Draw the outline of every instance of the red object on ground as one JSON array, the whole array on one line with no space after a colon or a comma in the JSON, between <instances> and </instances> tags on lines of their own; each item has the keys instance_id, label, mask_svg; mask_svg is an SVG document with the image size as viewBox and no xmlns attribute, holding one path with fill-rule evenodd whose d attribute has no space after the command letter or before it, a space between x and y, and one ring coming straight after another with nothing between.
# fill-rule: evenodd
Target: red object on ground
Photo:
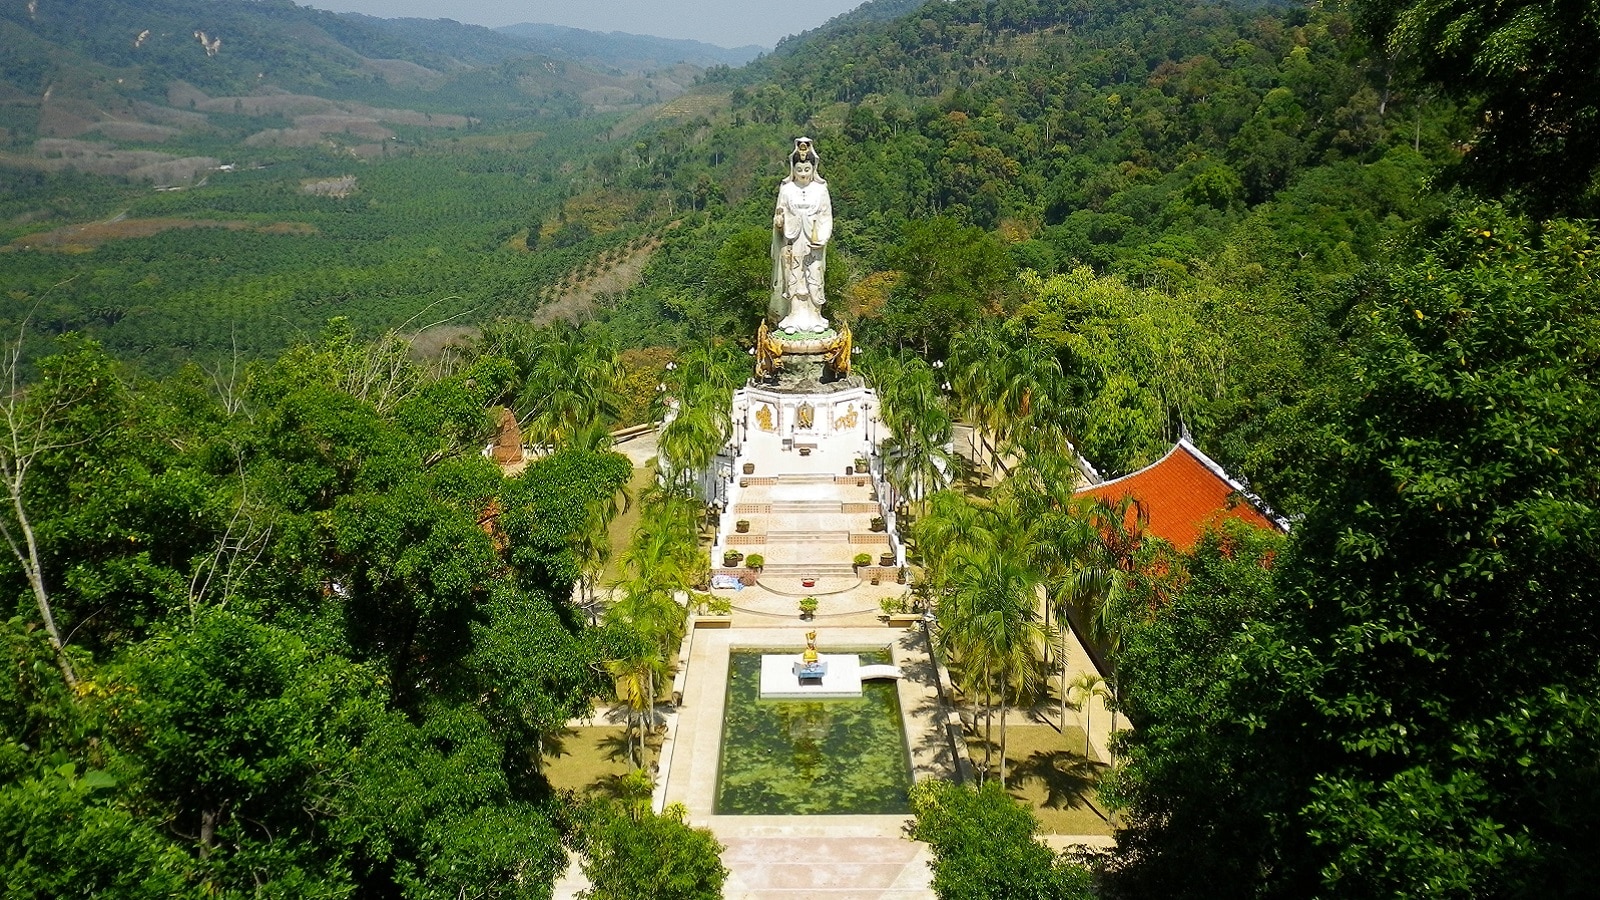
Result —
<instances>
[{"instance_id":1,"label":"red object on ground","mask_svg":"<svg viewBox=\"0 0 1600 900\"><path fill-rule=\"evenodd\" d=\"M813 587L815 584L815 578L802 578L802 586L807 587Z\"/></svg>"}]
</instances>

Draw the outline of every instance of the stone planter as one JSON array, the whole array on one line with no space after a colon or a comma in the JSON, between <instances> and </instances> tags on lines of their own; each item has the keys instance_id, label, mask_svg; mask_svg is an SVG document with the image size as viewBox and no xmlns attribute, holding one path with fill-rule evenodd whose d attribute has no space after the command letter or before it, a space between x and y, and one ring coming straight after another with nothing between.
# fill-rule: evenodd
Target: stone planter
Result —
<instances>
[{"instance_id":1,"label":"stone planter","mask_svg":"<svg viewBox=\"0 0 1600 900\"><path fill-rule=\"evenodd\" d=\"M742 465L742 473L746 475L754 474L755 466L753 462L747 462Z\"/></svg>"},{"instance_id":2,"label":"stone planter","mask_svg":"<svg viewBox=\"0 0 1600 900\"><path fill-rule=\"evenodd\" d=\"M894 552L886 551L881 554L879 560L880 567L893 567L896 563L896 558Z\"/></svg>"},{"instance_id":3,"label":"stone planter","mask_svg":"<svg viewBox=\"0 0 1600 900\"><path fill-rule=\"evenodd\" d=\"M905 628L910 627L918 623L922 618L921 613L911 613L892 613L886 616L886 624L890 627Z\"/></svg>"},{"instance_id":4,"label":"stone planter","mask_svg":"<svg viewBox=\"0 0 1600 900\"><path fill-rule=\"evenodd\" d=\"M731 615L704 615L695 617L694 628L721 628L725 629L731 627Z\"/></svg>"},{"instance_id":5,"label":"stone planter","mask_svg":"<svg viewBox=\"0 0 1600 900\"><path fill-rule=\"evenodd\" d=\"M747 520L738 520L735 524L736 532L741 534L750 532L750 522Z\"/></svg>"}]
</instances>

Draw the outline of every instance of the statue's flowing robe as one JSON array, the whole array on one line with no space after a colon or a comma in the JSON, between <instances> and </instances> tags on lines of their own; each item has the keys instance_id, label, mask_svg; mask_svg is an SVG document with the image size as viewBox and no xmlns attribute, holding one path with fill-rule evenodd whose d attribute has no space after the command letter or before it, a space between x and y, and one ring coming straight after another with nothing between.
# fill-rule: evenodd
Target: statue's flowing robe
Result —
<instances>
[{"instance_id":1,"label":"statue's flowing robe","mask_svg":"<svg viewBox=\"0 0 1600 900\"><path fill-rule=\"evenodd\" d=\"M831 238L833 222L830 197L826 182L818 179L805 186L787 180L780 186L775 211L771 249L773 273L769 315L775 323L795 319L795 302L806 303L809 309L799 317L802 323L817 322L826 325L819 308L824 304L825 246Z\"/></svg>"}]
</instances>

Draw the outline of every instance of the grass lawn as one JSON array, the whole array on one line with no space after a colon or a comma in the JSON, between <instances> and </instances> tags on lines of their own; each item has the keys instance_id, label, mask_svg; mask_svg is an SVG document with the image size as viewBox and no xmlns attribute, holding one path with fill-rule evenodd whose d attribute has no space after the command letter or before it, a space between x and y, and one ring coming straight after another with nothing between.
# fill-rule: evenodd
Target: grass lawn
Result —
<instances>
[{"instance_id":1,"label":"grass lawn","mask_svg":"<svg viewBox=\"0 0 1600 900\"><path fill-rule=\"evenodd\" d=\"M620 557L631 544L632 535L641 517L642 504L638 500L646 488L655 482L657 470L653 459L645 467L634 467L630 481L625 489L631 501L627 509L620 512L611 522L608 529L608 538L611 549L611 555L601 574L599 584L603 586L615 585L626 574L620 563Z\"/></svg>"},{"instance_id":2,"label":"grass lawn","mask_svg":"<svg viewBox=\"0 0 1600 900\"><path fill-rule=\"evenodd\" d=\"M1008 793L1032 807L1044 833L1065 834L1110 834L1112 830L1096 795L1097 783L1105 763L1083 757L1085 735L1079 727L1069 726L1064 735L1049 725L1027 723L1008 725L1006 747ZM968 735L968 751L975 765L982 766L985 747L979 720L980 735ZM999 771L999 728L997 715L995 723L992 776L997 778Z\"/></svg>"},{"instance_id":3,"label":"grass lawn","mask_svg":"<svg viewBox=\"0 0 1600 900\"><path fill-rule=\"evenodd\" d=\"M545 774L553 788L572 790L580 794L607 794L612 780L628 773L627 744L624 729L621 725L597 725L565 729L560 736L546 741ZM659 750L659 738L647 743L645 754L646 766L656 761Z\"/></svg>"}]
</instances>

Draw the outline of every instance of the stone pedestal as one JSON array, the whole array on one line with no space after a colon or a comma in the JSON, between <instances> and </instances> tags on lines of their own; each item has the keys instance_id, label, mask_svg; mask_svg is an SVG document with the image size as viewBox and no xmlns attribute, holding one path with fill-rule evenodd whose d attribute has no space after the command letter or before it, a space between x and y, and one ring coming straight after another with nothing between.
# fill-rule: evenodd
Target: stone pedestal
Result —
<instances>
[{"instance_id":1,"label":"stone pedestal","mask_svg":"<svg viewBox=\"0 0 1600 900\"><path fill-rule=\"evenodd\" d=\"M753 438L764 436L777 438L785 449L816 448L825 442L833 446L849 446L850 452L870 456L877 446L880 427L878 400L874 391L859 383L835 382L813 391L793 391L753 383L735 393L732 411L737 433L736 441L741 445Z\"/></svg>"}]
</instances>

